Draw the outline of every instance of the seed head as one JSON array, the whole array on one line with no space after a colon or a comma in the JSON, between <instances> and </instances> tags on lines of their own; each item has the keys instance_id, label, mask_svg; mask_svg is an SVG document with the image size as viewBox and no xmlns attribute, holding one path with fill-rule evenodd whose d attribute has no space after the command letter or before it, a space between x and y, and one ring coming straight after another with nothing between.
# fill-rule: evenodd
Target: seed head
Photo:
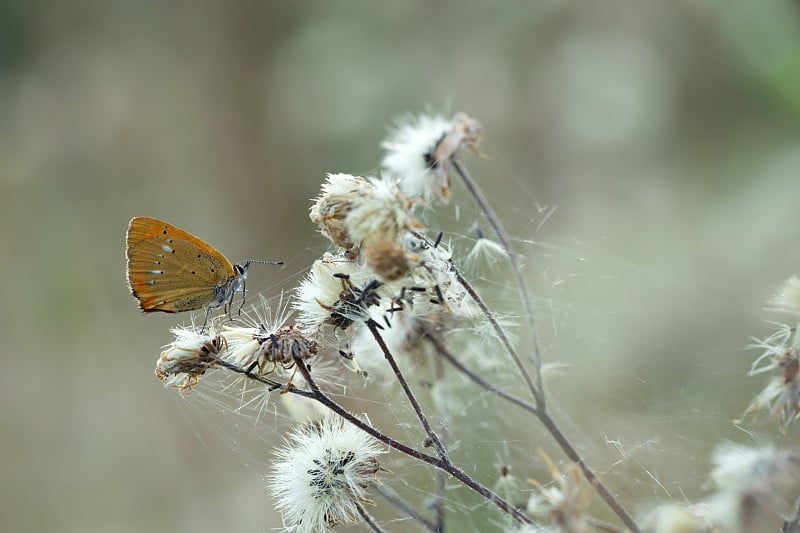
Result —
<instances>
[{"instance_id":1,"label":"seed head","mask_svg":"<svg viewBox=\"0 0 800 533\"><path fill-rule=\"evenodd\" d=\"M378 474L381 470L377 457L384 452L370 436L334 415L328 415L317 423L300 427L289 435L284 448L278 450L273 470L269 477L269 486L277 502L277 507L282 514L285 526L299 532L325 531L341 522L355 523L358 519L357 503L373 503L368 499L366 490L370 484L378 482Z\"/></svg>"},{"instance_id":2,"label":"seed head","mask_svg":"<svg viewBox=\"0 0 800 533\"><path fill-rule=\"evenodd\" d=\"M463 113L458 113L451 120L439 115L434 116L424 115L406 118L392 131L381 146L387 151L381 164L387 173L401 179L400 186L405 195L411 198L419 198L427 202L434 198L446 203L449 199L451 191L450 180L451 163L464 146L476 151L480 138L480 123Z\"/></svg>"},{"instance_id":3,"label":"seed head","mask_svg":"<svg viewBox=\"0 0 800 533\"><path fill-rule=\"evenodd\" d=\"M320 231L330 239L335 245L345 249L352 249L356 244L351 238L345 221L348 215L353 208L355 200L363 196L368 196L372 194L372 186L365 178L340 173L338 174L328 174L326 181L322 186L322 192L316 199L310 210L310 219L320 226Z\"/></svg>"},{"instance_id":4,"label":"seed head","mask_svg":"<svg viewBox=\"0 0 800 533\"><path fill-rule=\"evenodd\" d=\"M175 328L170 331L175 335L175 340L164 349L156 363L155 373L158 379L169 385L184 389L190 388L198 383L200 375L204 374L208 368L212 366L227 347L227 341L221 335L203 334L194 328Z\"/></svg>"},{"instance_id":5,"label":"seed head","mask_svg":"<svg viewBox=\"0 0 800 533\"><path fill-rule=\"evenodd\" d=\"M795 449L777 450L770 446L759 448L749 448L729 443L720 447L715 453L713 459L715 467L711 475L718 489L717 493L709 502L711 516L727 531L734 533L741 532L759 533L778 530L781 522L791 519L797 508L797 502L800 497L800 454Z\"/></svg>"}]
</instances>

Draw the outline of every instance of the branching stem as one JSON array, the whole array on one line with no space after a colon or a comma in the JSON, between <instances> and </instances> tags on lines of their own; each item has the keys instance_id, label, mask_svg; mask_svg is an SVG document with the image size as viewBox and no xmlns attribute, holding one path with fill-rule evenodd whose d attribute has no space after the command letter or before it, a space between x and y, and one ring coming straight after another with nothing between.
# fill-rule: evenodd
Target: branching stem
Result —
<instances>
[{"instance_id":1,"label":"branching stem","mask_svg":"<svg viewBox=\"0 0 800 533\"><path fill-rule=\"evenodd\" d=\"M425 336L435 348L440 355L479 386L528 411L537 417L551 435L568 458L580 467L587 479L610 508L633 533L641 532L634 519L580 456L556 423L545 410L503 390L484 379L461 363L457 357L452 353L436 335L428 332Z\"/></svg>"},{"instance_id":2,"label":"branching stem","mask_svg":"<svg viewBox=\"0 0 800 533\"><path fill-rule=\"evenodd\" d=\"M540 531L545 532L528 517L505 500L477 481L455 465L448 458L443 459L420 452L386 435L367 424L349 412L330 398L320 390L305 364L301 359L296 358L295 362L310 388L310 395L303 394L319 402L347 421L391 448L446 472L496 506L522 524L532 525ZM295 392L297 388L291 387L288 392Z\"/></svg>"},{"instance_id":3,"label":"branching stem","mask_svg":"<svg viewBox=\"0 0 800 533\"><path fill-rule=\"evenodd\" d=\"M545 399L541 374L541 353L536 323L529 291L520 266L517 254L512 247L508 236L499 219L480 189L477 184L466 169L457 158L453 158L452 164L461 178L468 191L476 202L496 234L506 252L518 283L532 341L532 359L536 372L536 390L541 393L536 397L540 408L545 409Z\"/></svg>"},{"instance_id":4,"label":"branching stem","mask_svg":"<svg viewBox=\"0 0 800 533\"><path fill-rule=\"evenodd\" d=\"M447 453L442 444L439 438L434 431L413 392L407 382L394 357L382 337L375 323L368 320L366 324L373 337L390 365L399 383L424 429L434 449L441 459L447 459Z\"/></svg>"}]
</instances>

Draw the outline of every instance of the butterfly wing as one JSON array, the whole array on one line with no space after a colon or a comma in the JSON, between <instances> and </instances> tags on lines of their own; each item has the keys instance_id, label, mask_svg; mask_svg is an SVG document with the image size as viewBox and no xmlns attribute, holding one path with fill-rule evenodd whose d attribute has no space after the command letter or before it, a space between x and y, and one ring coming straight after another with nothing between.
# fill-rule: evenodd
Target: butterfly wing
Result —
<instances>
[{"instance_id":1,"label":"butterfly wing","mask_svg":"<svg viewBox=\"0 0 800 533\"><path fill-rule=\"evenodd\" d=\"M166 222L151 217L135 217L130 222L126 237L127 278L130 291L136 297L143 312L159 311L173 313L198 309L226 297L229 285L236 276L235 270L227 258L206 242Z\"/></svg>"}]
</instances>

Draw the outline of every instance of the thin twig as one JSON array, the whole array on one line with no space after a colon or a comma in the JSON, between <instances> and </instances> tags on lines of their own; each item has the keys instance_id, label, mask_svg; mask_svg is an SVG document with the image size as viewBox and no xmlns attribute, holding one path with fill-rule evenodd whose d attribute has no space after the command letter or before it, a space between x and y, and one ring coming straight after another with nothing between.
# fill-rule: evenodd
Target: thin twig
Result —
<instances>
[{"instance_id":1,"label":"thin twig","mask_svg":"<svg viewBox=\"0 0 800 533\"><path fill-rule=\"evenodd\" d=\"M390 365L401 387L412 406L417 417L420 421L434 449L441 459L447 459L447 453L439 438L434 431L409 385L405 379L394 357L380 334L377 326L373 321L367 320L366 325L376 341Z\"/></svg>"},{"instance_id":2,"label":"thin twig","mask_svg":"<svg viewBox=\"0 0 800 533\"><path fill-rule=\"evenodd\" d=\"M519 370L531 393L538 404L544 404L544 391L537 389L532 380L519 355L504 330L498 322L495 315L472 285L461 273L454 261L451 259L448 260L450 270L455 276L460 285L464 288L479 308L492 327L517 368ZM415 236L423 241L430 246L434 245L432 241L424 235L418 232L414 232Z\"/></svg>"},{"instance_id":3,"label":"thin twig","mask_svg":"<svg viewBox=\"0 0 800 533\"><path fill-rule=\"evenodd\" d=\"M504 330L497 321L494 314L481 297L469 281L464 277L451 259L450 264L451 270L458 281L470 296L490 323L520 372L538 405L545 406L544 391L534 385L529 374L523 364L518 354L509 339Z\"/></svg>"},{"instance_id":4,"label":"thin twig","mask_svg":"<svg viewBox=\"0 0 800 533\"><path fill-rule=\"evenodd\" d=\"M570 441L561 431L559 427L546 411L540 411L536 414L547 429L570 460L577 464L581 469L589 482L593 485L598 493L611 509L633 533L639 533L640 530L633 518L617 499L595 474L592 469L588 466L573 447Z\"/></svg>"},{"instance_id":5,"label":"thin twig","mask_svg":"<svg viewBox=\"0 0 800 533\"><path fill-rule=\"evenodd\" d=\"M371 488L408 517L414 520L427 530L433 533L436 531L436 524L420 514L410 504L404 500L391 488L373 483Z\"/></svg>"},{"instance_id":6,"label":"thin twig","mask_svg":"<svg viewBox=\"0 0 800 533\"><path fill-rule=\"evenodd\" d=\"M360 501L354 499L354 503L359 514L363 518L363 523L369 527L373 532L378 533L385 533L385 530L379 526L372 516L369 514Z\"/></svg>"},{"instance_id":7,"label":"thin twig","mask_svg":"<svg viewBox=\"0 0 800 533\"><path fill-rule=\"evenodd\" d=\"M445 524L445 500L444 496L446 487L447 477L445 472L439 470L437 472L435 498L433 509L434 509L436 522L436 533L443 533ZM449 423L448 411L445 397L441 395L438 401L433 402L439 409L440 438L443 447L446 447L449 439L448 427ZM436 356L435 361L436 383L440 384L444 383L445 368L441 358Z\"/></svg>"},{"instance_id":8,"label":"thin twig","mask_svg":"<svg viewBox=\"0 0 800 533\"><path fill-rule=\"evenodd\" d=\"M474 491L522 524L531 525L539 531L545 532L528 517L502 498L480 483L455 465L448 459L443 459L420 452L401 443L373 428L353 415L322 392L311 375L304 362L300 358L295 358L295 362L310 388L312 393L309 397L319 402L349 422L388 446L407 455L447 472L457 479L463 484ZM296 390L293 386L288 392L293 392Z\"/></svg>"},{"instance_id":9,"label":"thin twig","mask_svg":"<svg viewBox=\"0 0 800 533\"><path fill-rule=\"evenodd\" d=\"M541 353L535 319L529 291L520 266L517 254L512 247L509 239L499 219L489 204L482 192L466 169L457 158L453 158L452 164L462 179L468 191L476 202L496 234L507 254L519 286L528 324L532 342L532 358L536 373L536 389L542 393L536 397L539 408L545 408L545 400L541 372Z\"/></svg>"},{"instance_id":10,"label":"thin twig","mask_svg":"<svg viewBox=\"0 0 800 533\"><path fill-rule=\"evenodd\" d=\"M291 385L287 388L277 382L251 373L242 368L221 359L216 359L216 363L227 369L240 374L247 378L270 386L270 390L276 390L280 388L288 393L297 394L317 401L347 421L391 448L446 472L477 493L522 524L532 525L540 531L544 531L528 517L498 495L477 481L450 461L448 457L440 458L420 452L390 437L367 424L341 406L322 392L302 358L295 357L295 363L311 390L304 390Z\"/></svg>"},{"instance_id":11,"label":"thin twig","mask_svg":"<svg viewBox=\"0 0 800 533\"><path fill-rule=\"evenodd\" d=\"M430 332L425 332L424 335L434 346L441 356L481 387L495 394L512 403L513 403L534 414L538 413L537 407L533 404L501 389L489 382L467 367L453 354L449 350L435 334Z\"/></svg>"},{"instance_id":12,"label":"thin twig","mask_svg":"<svg viewBox=\"0 0 800 533\"><path fill-rule=\"evenodd\" d=\"M432 344L440 355L477 384L485 389L530 412L536 416L555 440L566 456L580 467L587 479L610 508L632 532L638 533L640 530L632 517L606 486L580 456L556 423L545 410L504 391L486 380L462 364L434 333L426 332L425 336Z\"/></svg>"}]
</instances>

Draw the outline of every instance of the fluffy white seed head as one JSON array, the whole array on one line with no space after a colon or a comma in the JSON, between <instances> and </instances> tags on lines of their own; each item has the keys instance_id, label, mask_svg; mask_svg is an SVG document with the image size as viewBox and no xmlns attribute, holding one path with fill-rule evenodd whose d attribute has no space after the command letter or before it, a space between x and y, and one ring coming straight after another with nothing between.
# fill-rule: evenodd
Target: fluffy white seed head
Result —
<instances>
[{"instance_id":1,"label":"fluffy white seed head","mask_svg":"<svg viewBox=\"0 0 800 533\"><path fill-rule=\"evenodd\" d=\"M320 231L330 239L334 245L347 249L353 248L356 243L351 237L345 221L348 215L353 208L355 200L365 196L370 197L373 192L371 184L365 178L340 173L336 174L328 174L326 181L322 186L321 192L310 209L309 217L320 226Z\"/></svg>"},{"instance_id":2,"label":"fluffy white seed head","mask_svg":"<svg viewBox=\"0 0 800 533\"><path fill-rule=\"evenodd\" d=\"M445 192L436 186L438 179L433 172L431 166L432 157L437 143L444 137L451 127L450 120L441 115L430 116L422 114L416 117L410 116L401 121L391 132L381 146L387 151L381 163L387 174L401 178L400 187L409 198L420 198L428 202L435 197L445 199L449 198L449 184Z\"/></svg>"},{"instance_id":3,"label":"fluffy white seed head","mask_svg":"<svg viewBox=\"0 0 800 533\"><path fill-rule=\"evenodd\" d=\"M647 533L711 533L718 530L714 529L707 519L708 509L705 505L697 505L689 507L683 507L675 505L665 505L656 509L647 516L643 522L643 530Z\"/></svg>"},{"instance_id":4,"label":"fluffy white seed head","mask_svg":"<svg viewBox=\"0 0 800 533\"><path fill-rule=\"evenodd\" d=\"M288 300L282 293L276 305L270 306L268 300L260 295L260 301L246 309L241 317L232 323L224 326L222 334L226 339L228 347L225 356L225 360L243 368L247 368L258 359L258 354L265 337L284 328L291 314Z\"/></svg>"},{"instance_id":5,"label":"fluffy white seed head","mask_svg":"<svg viewBox=\"0 0 800 533\"><path fill-rule=\"evenodd\" d=\"M357 504L370 502L366 494L369 485L378 481L377 476L380 469L377 457L384 452L370 436L335 415L328 415L315 424L303 426L295 430L289 435L283 448L277 451L274 465L268 481L278 509L281 513L286 527L297 532L328 531L330 527L343 522L354 522L358 521Z\"/></svg>"},{"instance_id":6,"label":"fluffy white seed head","mask_svg":"<svg viewBox=\"0 0 800 533\"><path fill-rule=\"evenodd\" d=\"M711 476L717 486L718 492L709 502L710 516L727 531L734 533L743 532L759 533L779 530L780 523L794 516L800 496L800 454L794 449L778 450L773 447L751 448L729 443L720 447L715 453L713 459L715 466Z\"/></svg>"},{"instance_id":7,"label":"fluffy white seed head","mask_svg":"<svg viewBox=\"0 0 800 533\"><path fill-rule=\"evenodd\" d=\"M753 413L757 415L763 412L770 413L777 421L780 429L783 433L787 426L800 417L800 349L796 348L797 340L790 344L791 336L796 336L789 327L784 327L768 338L763 340L758 340L755 346L764 350L762 354L752 365L749 375L755 375L768 372L779 372L778 376L774 374L768 383L746 409L741 419L734 422L741 423L745 416Z\"/></svg>"},{"instance_id":8,"label":"fluffy white seed head","mask_svg":"<svg viewBox=\"0 0 800 533\"><path fill-rule=\"evenodd\" d=\"M371 194L365 194L353 199L352 208L348 213L345 221L348 232L353 242L360 243L371 237L379 237L392 241L397 240L405 231L422 228L410 212L414 204L404 197L397 185L396 181L385 178L371 181L372 189Z\"/></svg>"},{"instance_id":9,"label":"fluffy white seed head","mask_svg":"<svg viewBox=\"0 0 800 533\"><path fill-rule=\"evenodd\" d=\"M327 253L320 259L315 261L307 275L295 290L293 306L298 311L297 322L311 336L329 321L333 309L339 301L346 284L341 277L334 276L335 274L347 276L353 285L360 287L369 282L372 273L355 263L342 256L337 256Z\"/></svg>"},{"instance_id":10,"label":"fluffy white seed head","mask_svg":"<svg viewBox=\"0 0 800 533\"><path fill-rule=\"evenodd\" d=\"M212 366L226 349L227 345L225 338L218 335L201 333L196 328L180 327L171 330L175 338L162 352L156 363L155 373L158 379L169 385L184 389L191 387L197 384L200 375L204 374L208 368Z\"/></svg>"},{"instance_id":11,"label":"fluffy white seed head","mask_svg":"<svg viewBox=\"0 0 800 533\"><path fill-rule=\"evenodd\" d=\"M463 113L458 113L451 120L439 115L423 115L406 117L392 130L381 146L387 151L381 163L386 172L401 179L400 187L408 198L419 198L427 202L435 198L446 203L450 196L450 162L464 146L476 149L480 136L480 124Z\"/></svg>"}]
</instances>

